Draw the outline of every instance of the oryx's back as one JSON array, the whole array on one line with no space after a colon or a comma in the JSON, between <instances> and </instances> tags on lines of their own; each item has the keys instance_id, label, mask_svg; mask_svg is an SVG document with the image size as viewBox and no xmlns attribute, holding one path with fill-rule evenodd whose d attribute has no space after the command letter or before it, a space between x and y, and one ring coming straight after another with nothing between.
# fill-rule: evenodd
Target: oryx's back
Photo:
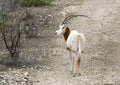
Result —
<instances>
[{"instance_id":1,"label":"oryx's back","mask_svg":"<svg viewBox=\"0 0 120 85\"><path fill-rule=\"evenodd\" d=\"M86 41L85 37L83 33L80 33L75 30L72 30L70 34L69 39L70 41L75 42L77 39L77 41L80 40L78 41L82 43Z\"/></svg>"}]
</instances>

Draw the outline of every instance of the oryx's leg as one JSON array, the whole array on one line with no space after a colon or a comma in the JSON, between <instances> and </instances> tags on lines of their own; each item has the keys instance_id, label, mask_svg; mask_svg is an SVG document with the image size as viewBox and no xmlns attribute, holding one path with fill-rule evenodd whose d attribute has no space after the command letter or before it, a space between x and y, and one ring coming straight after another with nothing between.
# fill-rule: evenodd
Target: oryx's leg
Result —
<instances>
[{"instance_id":1,"label":"oryx's leg","mask_svg":"<svg viewBox=\"0 0 120 85\"><path fill-rule=\"evenodd\" d=\"M81 75L80 70L80 65L81 59L82 58L78 57L77 65L78 69L78 75L80 76Z\"/></svg>"},{"instance_id":2,"label":"oryx's leg","mask_svg":"<svg viewBox=\"0 0 120 85\"><path fill-rule=\"evenodd\" d=\"M77 72L77 63L78 59L75 53L74 55L73 53L74 60L73 64L74 63L73 76L74 78Z\"/></svg>"},{"instance_id":3,"label":"oryx's leg","mask_svg":"<svg viewBox=\"0 0 120 85\"><path fill-rule=\"evenodd\" d=\"M73 57L71 53L71 51L68 51L70 59L70 67L71 75L73 72Z\"/></svg>"},{"instance_id":4,"label":"oryx's leg","mask_svg":"<svg viewBox=\"0 0 120 85\"><path fill-rule=\"evenodd\" d=\"M78 71L79 77L81 75L80 70L81 57L81 53L82 53L81 47L79 47L79 50L77 56L78 54Z\"/></svg>"},{"instance_id":5,"label":"oryx's leg","mask_svg":"<svg viewBox=\"0 0 120 85\"><path fill-rule=\"evenodd\" d=\"M74 55L74 69L73 74L74 78L77 74L80 75L81 75L80 72L80 63L81 59L80 56L76 55Z\"/></svg>"}]
</instances>

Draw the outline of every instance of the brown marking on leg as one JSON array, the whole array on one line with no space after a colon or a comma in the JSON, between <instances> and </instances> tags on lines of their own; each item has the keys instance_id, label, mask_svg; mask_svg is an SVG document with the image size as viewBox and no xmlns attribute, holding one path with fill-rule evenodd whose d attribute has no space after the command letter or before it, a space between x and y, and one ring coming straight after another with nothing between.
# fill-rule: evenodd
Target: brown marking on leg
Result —
<instances>
[{"instance_id":1,"label":"brown marking on leg","mask_svg":"<svg viewBox=\"0 0 120 85\"><path fill-rule=\"evenodd\" d=\"M68 51L72 51L71 50L68 46L67 49Z\"/></svg>"},{"instance_id":2,"label":"brown marking on leg","mask_svg":"<svg viewBox=\"0 0 120 85\"><path fill-rule=\"evenodd\" d=\"M80 62L81 60L82 59L78 58L78 63L77 61L78 67L78 76L81 76L81 73L79 73L80 66Z\"/></svg>"},{"instance_id":3,"label":"brown marking on leg","mask_svg":"<svg viewBox=\"0 0 120 85\"><path fill-rule=\"evenodd\" d=\"M75 51L68 47L66 48L69 52L70 51L74 53L77 53Z\"/></svg>"},{"instance_id":4,"label":"brown marking on leg","mask_svg":"<svg viewBox=\"0 0 120 85\"><path fill-rule=\"evenodd\" d=\"M78 59L78 69L80 67L80 63L81 59L79 57Z\"/></svg>"}]
</instances>

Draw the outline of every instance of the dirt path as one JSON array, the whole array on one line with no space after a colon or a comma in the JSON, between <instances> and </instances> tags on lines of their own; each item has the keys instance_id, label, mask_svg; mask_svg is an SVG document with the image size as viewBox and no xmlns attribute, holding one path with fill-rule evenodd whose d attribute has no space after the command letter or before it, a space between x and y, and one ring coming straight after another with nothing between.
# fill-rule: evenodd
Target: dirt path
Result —
<instances>
[{"instance_id":1,"label":"dirt path","mask_svg":"<svg viewBox=\"0 0 120 85\"><path fill-rule=\"evenodd\" d=\"M70 2L66 0L57 0L53 3L56 5L48 9L47 7L43 8L33 8L34 13L36 12L40 13L43 11L53 15L55 20L52 26L42 28L45 30L40 31L40 37L36 39L31 39L27 41L26 42L26 49L23 49L23 53L21 53L22 59L26 55L25 60L27 60L27 62L21 67L7 70L9 71L4 72L0 72L1 76L1 81L4 82L4 85L31 85L29 84L38 85L109 85L120 85L120 52L119 54L120 48L120 15L120 0L80 0L82 1L76 0L69 0ZM71 29L75 29L85 34L87 41L83 49L85 51L82 55L81 69L81 73L82 75L78 77L73 77L70 73L69 61L69 57L65 48L65 43L62 36L56 36L55 37L54 32L58 29L59 21L60 23L67 14L83 14L87 15L91 17L91 19L81 18L76 18L70 21L70 23L68 24ZM26 80L25 77L27 74L28 74L28 76ZM51 10L50 12L47 10Z\"/></svg>"}]
</instances>

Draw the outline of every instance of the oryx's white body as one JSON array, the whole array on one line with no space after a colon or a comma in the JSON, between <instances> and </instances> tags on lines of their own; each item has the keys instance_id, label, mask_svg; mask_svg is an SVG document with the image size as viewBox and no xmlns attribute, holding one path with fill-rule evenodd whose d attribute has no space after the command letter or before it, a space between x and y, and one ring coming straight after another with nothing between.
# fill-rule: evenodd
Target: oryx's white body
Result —
<instances>
[{"instance_id":1,"label":"oryx's white body","mask_svg":"<svg viewBox=\"0 0 120 85\"><path fill-rule=\"evenodd\" d=\"M70 60L71 64L70 62L71 66L71 72L73 72L73 76L74 76L78 73L80 76L80 70L79 72L80 68L81 54L82 49L81 48L82 44L85 40L85 38L83 34L81 33L79 33L75 30L71 30L70 34L69 35L67 41L66 39L66 43L68 50L68 51L71 61Z\"/></svg>"},{"instance_id":2,"label":"oryx's white body","mask_svg":"<svg viewBox=\"0 0 120 85\"><path fill-rule=\"evenodd\" d=\"M82 51L81 48L82 43L85 41L85 38L83 34L81 33L79 33L75 30L70 30L67 26L66 28L65 23L67 23L71 18L79 16L90 18L88 16L84 15L72 15L67 17L66 17L62 23L59 27L60 29L55 32L55 34L60 35L58 34L63 34L65 41L66 41L67 49L68 50L71 61L71 71L73 74L74 77L76 74L76 73L80 74L79 69L80 71L79 67L80 69L81 54Z\"/></svg>"},{"instance_id":3,"label":"oryx's white body","mask_svg":"<svg viewBox=\"0 0 120 85\"><path fill-rule=\"evenodd\" d=\"M79 33L75 30L71 30L70 34L69 35L67 41L66 39L66 43L67 47L76 52L79 51L80 51L81 47L81 43L85 41L85 38L83 34L81 33Z\"/></svg>"},{"instance_id":4,"label":"oryx's white body","mask_svg":"<svg viewBox=\"0 0 120 85\"><path fill-rule=\"evenodd\" d=\"M81 54L81 46L82 44L85 40L85 38L83 34L81 33L79 33L75 30L71 30L67 27L65 28L64 26L60 26L60 29L56 31L56 34L63 34L65 41L66 41L67 49L68 50L71 61L71 72L73 72L73 76L75 76L77 73L80 74L79 69L80 71L79 66L80 68Z\"/></svg>"}]
</instances>

